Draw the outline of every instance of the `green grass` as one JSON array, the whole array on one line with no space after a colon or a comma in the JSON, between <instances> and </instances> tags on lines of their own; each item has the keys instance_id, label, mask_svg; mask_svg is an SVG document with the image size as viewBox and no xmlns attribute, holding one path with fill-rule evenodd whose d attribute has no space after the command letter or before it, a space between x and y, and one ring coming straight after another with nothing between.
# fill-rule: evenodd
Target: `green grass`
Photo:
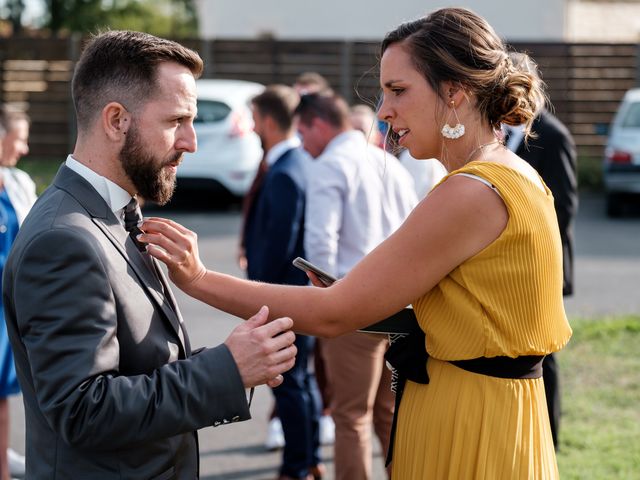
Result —
<instances>
[{"instance_id":1,"label":"green grass","mask_svg":"<svg viewBox=\"0 0 640 480\"><path fill-rule=\"evenodd\" d=\"M574 334L569 344L558 356L560 364L563 411L560 435L559 468L562 479L639 479L640 474L640 316L572 320Z\"/></svg>"},{"instance_id":2,"label":"green grass","mask_svg":"<svg viewBox=\"0 0 640 480\"><path fill-rule=\"evenodd\" d=\"M602 158L585 156L579 155L577 163L578 186L580 190L595 191L602 191L603 187L602 170Z\"/></svg>"},{"instance_id":3,"label":"green grass","mask_svg":"<svg viewBox=\"0 0 640 480\"><path fill-rule=\"evenodd\" d=\"M28 173L32 178L36 184L36 189L39 196L49 184L50 184L64 159L57 158L53 159L32 157L28 157L20 160L17 166Z\"/></svg>"}]
</instances>

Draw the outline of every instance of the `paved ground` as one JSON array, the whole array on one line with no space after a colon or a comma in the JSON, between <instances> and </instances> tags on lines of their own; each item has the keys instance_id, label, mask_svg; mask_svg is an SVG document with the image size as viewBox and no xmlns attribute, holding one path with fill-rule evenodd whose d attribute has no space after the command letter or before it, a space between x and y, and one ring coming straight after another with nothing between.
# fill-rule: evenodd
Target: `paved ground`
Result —
<instances>
[{"instance_id":1,"label":"paved ground","mask_svg":"<svg viewBox=\"0 0 640 480\"><path fill-rule=\"evenodd\" d=\"M614 221L605 218L602 198L594 195L583 195L579 217L576 226L577 251L576 260L577 291L574 297L567 300L566 307L570 317L610 314L640 313L640 214ZM266 387L257 388L252 409L253 420L230 426L203 429L200 433L201 463L203 480L229 480L236 479L259 480L276 478L279 454L265 451L263 445L268 415L272 403L271 394ZM199 233L201 252L206 265L227 273L240 275L234 259L239 221L238 211L224 212L196 212L168 211L162 213L173 218ZM188 324L193 347L218 344L223 341L237 323L237 319L213 310L178 293L178 300ZM11 443L17 450L23 451L24 439L24 424L20 397L12 400L13 425ZM384 472L378 447L374 461L374 479L384 479ZM323 447L323 457L330 468L333 455L331 447Z\"/></svg>"}]
</instances>

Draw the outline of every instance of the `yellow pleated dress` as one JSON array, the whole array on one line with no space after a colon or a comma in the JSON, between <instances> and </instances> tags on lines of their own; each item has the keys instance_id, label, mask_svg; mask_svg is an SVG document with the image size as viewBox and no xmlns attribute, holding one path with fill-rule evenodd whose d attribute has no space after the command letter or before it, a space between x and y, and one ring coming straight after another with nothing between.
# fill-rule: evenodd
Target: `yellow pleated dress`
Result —
<instances>
[{"instance_id":1,"label":"yellow pleated dress","mask_svg":"<svg viewBox=\"0 0 640 480\"><path fill-rule=\"evenodd\" d=\"M572 333L565 314L562 293L562 251L552 195L547 187L545 193L529 179L514 169L498 164L476 161L450 174L466 173L478 176L490 182L499 192L508 210L509 218L506 228L494 242L459 266L413 304L419 322L426 335L426 347L430 356L426 367L431 381L426 385L407 382L399 410L392 466L393 480L449 480L481 479L494 480L557 479L558 472L550 428L542 379L504 379L468 372L447 362L481 357L543 355L560 350L568 341Z\"/></svg>"}]
</instances>

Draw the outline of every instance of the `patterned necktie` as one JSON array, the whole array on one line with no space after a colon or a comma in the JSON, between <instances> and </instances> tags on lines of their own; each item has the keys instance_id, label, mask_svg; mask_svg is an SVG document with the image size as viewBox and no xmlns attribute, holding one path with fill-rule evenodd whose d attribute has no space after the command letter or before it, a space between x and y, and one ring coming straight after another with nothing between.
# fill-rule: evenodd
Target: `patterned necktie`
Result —
<instances>
[{"instance_id":1,"label":"patterned necktie","mask_svg":"<svg viewBox=\"0 0 640 480\"><path fill-rule=\"evenodd\" d=\"M157 281L156 289L166 297L167 295L165 283L159 269L156 264L155 259L146 252L146 243L139 240L135 237L143 232L139 227L143 219L139 205L136 198L132 198L130 202L124 207L124 226L130 237L141 253L142 259ZM178 325L178 334L183 345L185 344L184 334ZM177 311L172 301L166 301L169 308L175 312Z\"/></svg>"},{"instance_id":2,"label":"patterned necktie","mask_svg":"<svg viewBox=\"0 0 640 480\"><path fill-rule=\"evenodd\" d=\"M136 199L137 198L132 198L130 202L124 207L124 219L125 229L139 250L142 252L146 251L146 243L139 241L136 237L144 232L139 227L143 219L140 208Z\"/></svg>"}]
</instances>

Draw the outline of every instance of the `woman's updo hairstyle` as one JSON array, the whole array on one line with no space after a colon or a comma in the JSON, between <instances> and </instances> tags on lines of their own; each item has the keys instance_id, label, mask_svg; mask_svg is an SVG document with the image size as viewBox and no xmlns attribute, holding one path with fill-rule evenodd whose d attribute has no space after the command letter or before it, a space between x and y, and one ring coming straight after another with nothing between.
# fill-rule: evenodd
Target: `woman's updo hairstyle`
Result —
<instances>
[{"instance_id":1,"label":"woman's updo hairstyle","mask_svg":"<svg viewBox=\"0 0 640 480\"><path fill-rule=\"evenodd\" d=\"M440 86L447 81L458 83L477 97L476 107L494 129L498 129L502 123L509 125L525 125L528 132L531 123L545 103L544 85L539 78L528 71L515 66L506 50L505 45L492 28L484 19L469 10L461 8L443 8L417 20L403 24L386 35L381 46L381 56L390 45L401 42L405 43L416 67L424 76L434 90L440 94Z\"/></svg>"}]
</instances>

